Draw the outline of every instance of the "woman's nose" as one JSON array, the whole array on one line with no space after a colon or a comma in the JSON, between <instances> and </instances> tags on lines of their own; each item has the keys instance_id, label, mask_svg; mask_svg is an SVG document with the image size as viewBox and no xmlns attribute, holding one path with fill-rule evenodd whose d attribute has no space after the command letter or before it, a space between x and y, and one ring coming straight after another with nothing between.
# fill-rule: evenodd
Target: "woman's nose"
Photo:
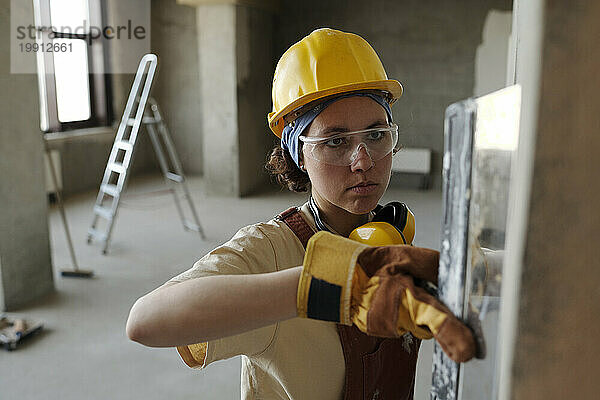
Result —
<instances>
[{"instance_id":1,"label":"woman's nose","mask_svg":"<svg viewBox=\"0 0 600 400\"><path fill-rule=\"evenodd\" d=\"M353 159L350 167L353 172L363 170L361 171L366 171L374 166L374 162L369 154L368 149L364 143L360 143L353 155Z\"/></svg>"}]
</instances>

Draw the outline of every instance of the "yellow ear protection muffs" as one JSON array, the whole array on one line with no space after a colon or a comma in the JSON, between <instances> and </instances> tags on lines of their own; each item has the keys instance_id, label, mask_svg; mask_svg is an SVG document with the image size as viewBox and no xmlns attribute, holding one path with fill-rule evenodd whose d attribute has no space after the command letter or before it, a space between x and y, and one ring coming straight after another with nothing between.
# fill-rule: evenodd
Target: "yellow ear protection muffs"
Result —
<instances>
[{"instance_id":1,"label":"yellow ear protection muffs","mask_svg":"<svg viewBox=\"0 0 600 400\"><path fill-rule=\"evenodd\" d=\"M400 244L406 244L411 245L415 235L415 219L414 215L404 203L398 202L391 202L383 206L379 205L373 210L375 214L372 221L358 227L350 233L349 238L368 245L377 246ZM330 231L323 222L320 217L319 211L312 196L311 196L308 203L310 211L314 219L318 230Z\"/></svg>"},{"instance_id":2,"label":"yellow ear protection muffs","mask_svg":"<svg viewBox=\"0 0 600 400\"><path fill-rule=\"evenodd\" d=\"M375 215L372 221L355 229L350 233L349 238L368 245L377 246L400 244L412 244L415 234L415 219L414 215L404 203L398 202L391 202L383 206L379 205L374 209Z\"/></svg>"},{"instance_id":3,"label":"yellow ear protection muffs","mask_svg":"<svg viewBox=\"0 0 600 400\"><path fill-rule=\"evenodd\" d=\"M375 215L372 221L355 229L350 233L349 238L368 245L377 246L394 245L403 244L412 245L415 234L415 219L414 215L411 211L404 203L398 202L391 202L383 206L378 205L375 210ZM432 283L422 279L415 278L414 281L416 285L424 289L433 296L437 297L437 287Z\"/></svg>"}]
</instances>

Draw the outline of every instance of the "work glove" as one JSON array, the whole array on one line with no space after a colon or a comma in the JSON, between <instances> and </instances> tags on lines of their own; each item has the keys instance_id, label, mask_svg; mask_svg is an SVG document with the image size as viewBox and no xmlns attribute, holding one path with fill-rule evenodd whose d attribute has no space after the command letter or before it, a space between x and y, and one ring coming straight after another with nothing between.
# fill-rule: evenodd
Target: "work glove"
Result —
<instances>
[{"instance_id":1,"label":"work glove","mask_svg":"<svg viewBox=\"0 0 600 400\"><path fill-rule=\"evenodd\" d=\"M347 325L354 324L367 335L396 338L409 332L419 339L430 339L434 336L446 354L456 362L466 362L475 355L476 347L472 332L453 315L451 311L423 288L414 284L416 280L437 283L439 253L433 250L403 245L373 247L326 232L317 232L308 242L298 289L297 303L299 316L336 322Z\"/></svg>"}]
</instances>

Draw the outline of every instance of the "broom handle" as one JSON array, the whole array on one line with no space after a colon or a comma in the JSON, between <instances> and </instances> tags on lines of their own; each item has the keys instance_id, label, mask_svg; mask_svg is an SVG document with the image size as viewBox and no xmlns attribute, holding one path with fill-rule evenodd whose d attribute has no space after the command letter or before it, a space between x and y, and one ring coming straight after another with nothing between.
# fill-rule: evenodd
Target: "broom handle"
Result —
<instances>
[{"instance_id":1,"label":"broom handle","mask_svg":"<svg viewBox=\"0 0 600 400\"><path fill-rule=\"evenodd\" d=\"M67 222L66 216L63 205L62 198L60 194L60 190L58 186L57 177L55 167L49 150L46 146L46 154L48 158L50 169L56 196L59 210L65 231L71 258L75 271L80 271L77 263L75 254Z\"/></svg>"}]
</instances>

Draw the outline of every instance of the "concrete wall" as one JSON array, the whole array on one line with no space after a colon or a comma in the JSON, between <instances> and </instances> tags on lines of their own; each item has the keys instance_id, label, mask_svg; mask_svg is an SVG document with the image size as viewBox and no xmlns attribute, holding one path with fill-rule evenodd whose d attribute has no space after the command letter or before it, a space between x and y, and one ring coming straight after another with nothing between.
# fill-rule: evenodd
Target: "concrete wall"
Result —
<instances>
[{"instance_id":1,"label":"concrete wall","mask_svg":"<svg viewBox=\"0 0 600 400\"><path fill-rule=\"evenodd\" d=\"M269 177L264 168L266 155L273 146L275 137L269 131L266 122L266 115L270 107L270 84L273 72L273 13L266 8L226 2L215 4L203 1L185 1L196 6L198 37L200 87L202 115L201 126L204 154L204 174L207 194L242 196L262 190L269 185Z\"/></svg>"},{"instance_id":2,"label":"concrete wall","mask_svg":"<svg viewBox=\"0 0 600 400\"><path fill-rule=\"evenodd\" d=\"M204 154L204 175L207 193L219 195L239 196L239 154L237 110L236 33L236 6L232 4L201 4L196 9L198 40L201 107L203 118L201 122Z\"/></svg>"},{"instance_id":3,"label":"concrete wall","mask_svg":"<svg viewBox=\"0 0 600 400\"><path fill-rule=\"evenodd\" d=\"M358 33L371 43L380 56L390 78L397 79L403 83L405 90L403 97L393 108L394 118L400 126L402 143L407 147L426 147L434 150L432 173L434 186L441 187L441 160L443 152L443 121L445 109L449 104L472 96L474 92L475 58L477 47L482 41L482 31L486 16L491 9L511 10L512 0L470 0L458 2L391 1L377 0L368 2L356 0L344 1L340 0L326 1L310 0L301 2L289 0L283 0L279 21L275 28L275 58L280 57L287 47L316 28L326 26Z\"/></svg>"},{"instance_id":4,"label":"concrete wall","mask_svg":"<svg viewBox=\"0 0 600 400\"><path fill-rule=\"evenodd\" d=\"M269 175L263 167L268 153L279 140L272 134L267 125L266 116L271 107L271 98L270 91L273 72L272 66L273 54L273 14L263 9L243 6L236 6L237 95L238 119L239 138L239 194L243 196L263 189L269 185Z\"/></svg>"},{"instance_id":5,"label":"concrete wall","mask_svg":"<svg viewBox=\"0 0 600 400\"><path fill-rule=\"evenodd\" d=\"M4 55L0 62L0 154L0 309L10 311L19 307L54 290L52 268L50 257L47 210L43 168L43 145L39 125L39 108L37 78L35 74L10 74L10 31L10 0L0 0L0 53ZM26 3L24 7L32 7L31 3ZM33 56L31 62L36 63Z\"/></svg>"},{"instance_id":6,"label":"concrete wall","mask_svg":"<svg viewBox=\"0 0 600 400\"><path fill-rule=\"evenodd\" d=\"M186 174L201 174L203 170L202 141L201 129L202 113L200 94L200 78L198 60L199 58L195 8L176 4L175 0L152 0L152 50L159 58L159 69L153 90L153 96L158 102L171 134Z\"/></svg>"},{"instance_id":7,"label":"concrete wall","mask_svg":"<svg viewBox=\"0 0 600 400\"><path fill-rule=\"evenodd\" d=\"M523 168L522 180L529 184L528 189L521 191L516 216L524 222L521 230L512 229L522 246L515 246L509 267L514 279L503 281L515 288L511 309L515 315L514 337L506 342L515 358L508 357L508 373L503 382L501 399L578 399L597 398L600 391L597 368L600 352L598 341L600 334L600 271L597 254L597 244L600 240L600 188L597 184L600 162L598 157L600 121L598 91L600 84L600 51L595 40L600 34L600 2L582 0L570 2L522 0L518 2L517 82L524 83L522 131L531 135L533 162Z\"/></svg>"}]
</instances>

